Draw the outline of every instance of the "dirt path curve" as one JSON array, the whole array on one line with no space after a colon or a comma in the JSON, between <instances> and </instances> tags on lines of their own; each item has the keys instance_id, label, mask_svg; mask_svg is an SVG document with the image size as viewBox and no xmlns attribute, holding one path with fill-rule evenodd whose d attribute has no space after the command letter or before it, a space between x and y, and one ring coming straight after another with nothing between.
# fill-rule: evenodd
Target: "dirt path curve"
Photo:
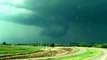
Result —
<instances>
[{"instance_id":1,"label":"dirt path curve","mask_svg":"<svg viewBox=\"0 0 107 60\"><path fill-rule=\"evenodd\" d=\"M45 57L37 58L33 58L21 59L20 60L36 60L49 58L54 58L61 57L74 55L81 54L85 52L87 52L87 48L81 47L75 47L79 49L79 51L72 54L68 54L59 56L49 57ZM64 48L64 47L56 47L59 48ZM19 60L20 59L13 59L15 60ZM69 48L71 48L71 47L67 47ZM66 48L67 48L66 46L65 49Z\"/></svg>"},{"instance_id":2,"label":"dirt path curve","mask_svg":"<svg viewBox=\"0 0 107 60\"><path fill-rule=\"evenodd\" d=\"M94 49L100 50L101 54L99 56L95 56L87 59L88 60L107 60L107 50L100 48L96 48Z\"/></svg>"}]
</instances>

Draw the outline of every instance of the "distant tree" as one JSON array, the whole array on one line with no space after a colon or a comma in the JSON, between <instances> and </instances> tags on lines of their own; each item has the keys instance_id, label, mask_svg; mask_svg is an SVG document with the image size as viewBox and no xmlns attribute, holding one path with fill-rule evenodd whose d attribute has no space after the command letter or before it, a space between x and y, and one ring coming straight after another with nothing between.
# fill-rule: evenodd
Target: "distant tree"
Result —
<instances>
[{"instance_id":1,"label":"distant tree","mask_svg":"<svg viewBox=\"0 0 107 60\"><path fill-rule=\"evenodd\" d=\"M103 46L102 44L94 44L93 47L100 48L104 47Z\"/></svg>"},{"instance_id":2,"label":"distant tree","mask_svg":"<svg viewBox=\"0 0 107 60\"><path fill-rule=\"evenodd\" d=\"M107 44L103 44L103 48L107 48Z\"/></svg>"},{"instance_id":3,"label":"distant tree","mask_svg":"<svg viewBox=\"0 0 107 60\"><path fill-rule=\"evenodd\" d=\"M1 44L5 45L8 43L4 42Z\"/></svg>"},{"instance_id":4,"label":"distant tree","mask_svg":"<svg viewBox=\"0 0 107 60\"><path fill-rule=\"evenodd\" d=\"M50 43L50 47L55 47L55 44L53 42L51 45Z\"/></svg>"},{"instance_id":5,"label":"distant tree","mask_svg":"<svg viewBox=\"0 0 107 60\"><path fill-rule=\"evenodd\" d=\"M104 47L103 46L102 44L99 44L95 47L100 48Z\"/></svg>"}]
</instances>

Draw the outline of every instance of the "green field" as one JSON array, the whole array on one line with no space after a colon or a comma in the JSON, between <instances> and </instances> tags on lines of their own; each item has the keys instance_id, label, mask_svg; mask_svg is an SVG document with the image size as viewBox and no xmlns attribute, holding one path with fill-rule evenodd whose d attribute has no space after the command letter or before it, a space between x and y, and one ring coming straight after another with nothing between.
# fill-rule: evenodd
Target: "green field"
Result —
<instances>
[{"instance_id":1,"label":"green field","mask_svg":"<svg viewBox=\"0 0 107 60\"><path fill-rule=\"evenodd\" d=\"M82 54L74 55L61 58L59 59L67 60L65 59L70 60L72 60L70 59L75 60L80 60L94 56L99 55L101 53L97 50L93 49L87 49L87 52L85 52Z\"/></svg>"},{"instance_id":2,"label":"green field","mask_svg":"<svg viewBox=\"0 0 107 60\"><path fill-rule=\"evenodd\" d=\"M16 46L12 45L5 45L7 46L3 45L0 45L0 55L11 54L21 53L25 53L29 52L36 51L40 50L42 47L38 46L40 47L36 46L32 46L28 45L29 46L20 45L22 46L14 45Z\"/></svg>"},{"instance_id":3,"label":"green field","mask_svg":"<svg viewBox=\"0 0 107 60\"><path fill-rule=\"evenodd\" d=\"M41 46L32 46L32 45L0 45L0 57L5 56L7 55L8 56L8 55L13 55L14 56L14 55L17 55L17 53L23 53L22 55L25 55L28 54L30 52L31 53L31 52L39 51L44 48L44 47ZM98 50L93 48L84 48L86 51L80 54L75 54L76 53L80 50L79 48L73 48L73 51L71 53L70 52L68 56L62 56L61 58L60 56L52 57L52 58L45 58L43 57L43 59L40 59L40 60L83 60L83 59L86 59L91 57L100 55L101 52ZM29 56L25 56L25 58ZM45 47L45 48L47 48ZM40 55L40 54L39 54ZM74 54L74 55L73 55Z\"/></svg>"}]
</instances>

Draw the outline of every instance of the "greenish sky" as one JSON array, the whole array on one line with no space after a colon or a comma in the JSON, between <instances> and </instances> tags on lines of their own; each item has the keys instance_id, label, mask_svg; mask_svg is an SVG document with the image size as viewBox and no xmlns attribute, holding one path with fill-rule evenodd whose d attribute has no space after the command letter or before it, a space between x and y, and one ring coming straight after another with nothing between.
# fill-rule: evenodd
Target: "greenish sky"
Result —
<instances>
[{"instance_id":1,"label":"greenish sky","mask_svg":"<svg viewBox=\"0 0 107 60\"><path fill-rule=\"evenodd\" d=\"M107 41L107 0L0 0L0 41L1 43L5 41L5 42L12 43L35 43L39 42L54 43L54 42L59 43L96 43L106 43Z\"/></svg>"}]
</instances>

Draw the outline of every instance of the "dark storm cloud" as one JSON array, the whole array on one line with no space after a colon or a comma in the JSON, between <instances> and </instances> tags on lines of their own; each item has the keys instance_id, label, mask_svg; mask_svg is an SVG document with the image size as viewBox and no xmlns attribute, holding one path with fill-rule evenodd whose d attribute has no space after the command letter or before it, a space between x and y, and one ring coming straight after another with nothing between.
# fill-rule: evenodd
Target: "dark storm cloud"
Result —
<instances>
[{"instance_id":1,"label":"dark storm cloud","mask_svg":"<svg viewBox=\"0 0 107 60\"><path fill-rule=\"evenodd\" d=\"M44 0L37 0L35 3L34 0L30 0L32 1L28 1L28 6L25 8L32 10L34 12L38 12L38 14L36 15L37 14L30 16L32 17L27 18L29 17L25 18L27 17L24 18L23 16L19 18L15 18L19 20L20 22L20 18L22 20L24 20L19 23L31 24L29 25L33 24L32 25L40 24L41 26L44 21L44 25L49 24L62 24L62 25L66 24L70 22L75 22L76 20L77 15L78 17L79 22L86 22L87 20L93 23L97 23L102 22L102 23L106 21L105 18L106 20L106 13L107 13L106 9L107 11L106 6L107 4L106 3L107 1L105 0L82 0L83 1L79 0L78 1L76 0L57 0L59 1L55 0L50 0L52 1L47 0L43 1ZM40 15L39 17L38 15L39 13Z\"/></svg>"},{"instance_id":2,"label":"dark storm cloud","mask_svg":"<svg viewBox=\"0 0 107 60\"><path fill-rule=\"evenodd\" d=\"M42 33L42 35L49 36L51 36L55 38L57 37L61 37L61 36L65 35L68 30L69 27L67 26L52 26L49 28L45 29Z\"/></svg>"},{"instance_id":3,"label":"dark storm cloud","mask_svg":"<svg viewBox=\"0 0 107 60\"><path fill-rule=\"evenodd\" d=\"M41 33L41 35L45 36L54 37L61 37L58 39L63 40L61 39L73 40L77 40L75 41L81 40L85 40L83 41L90 40L94 40L99 38L99 39L101 38L97 37L101 34L99 32L104 32L102 31L107 29L106 28L107 26L106 21L107 23L107 0L30 0L26 1L26 6L22 7L24 8L32 11L34 13L27 16L25 15L20 15L17 17L10 17L9 21L11 21L17 23L29 25L38 26L44 28L44 29ZM106 34L102 34L100 35L105 36ZM99 27L97 26L102 26L102 30L101 28L100 30L101 27ZM107 37L103 37L100 39L105 38L104 39ZM95 28L96 27L98 28L94 29L92 28ZM100 31L98 32L94 32L96 31ZM105 31L105 33L107 32L107 31ZM71 36L73 37L70 37ZM64 37L66 38L63 38Z\"/></svg>"}]
</instances>

